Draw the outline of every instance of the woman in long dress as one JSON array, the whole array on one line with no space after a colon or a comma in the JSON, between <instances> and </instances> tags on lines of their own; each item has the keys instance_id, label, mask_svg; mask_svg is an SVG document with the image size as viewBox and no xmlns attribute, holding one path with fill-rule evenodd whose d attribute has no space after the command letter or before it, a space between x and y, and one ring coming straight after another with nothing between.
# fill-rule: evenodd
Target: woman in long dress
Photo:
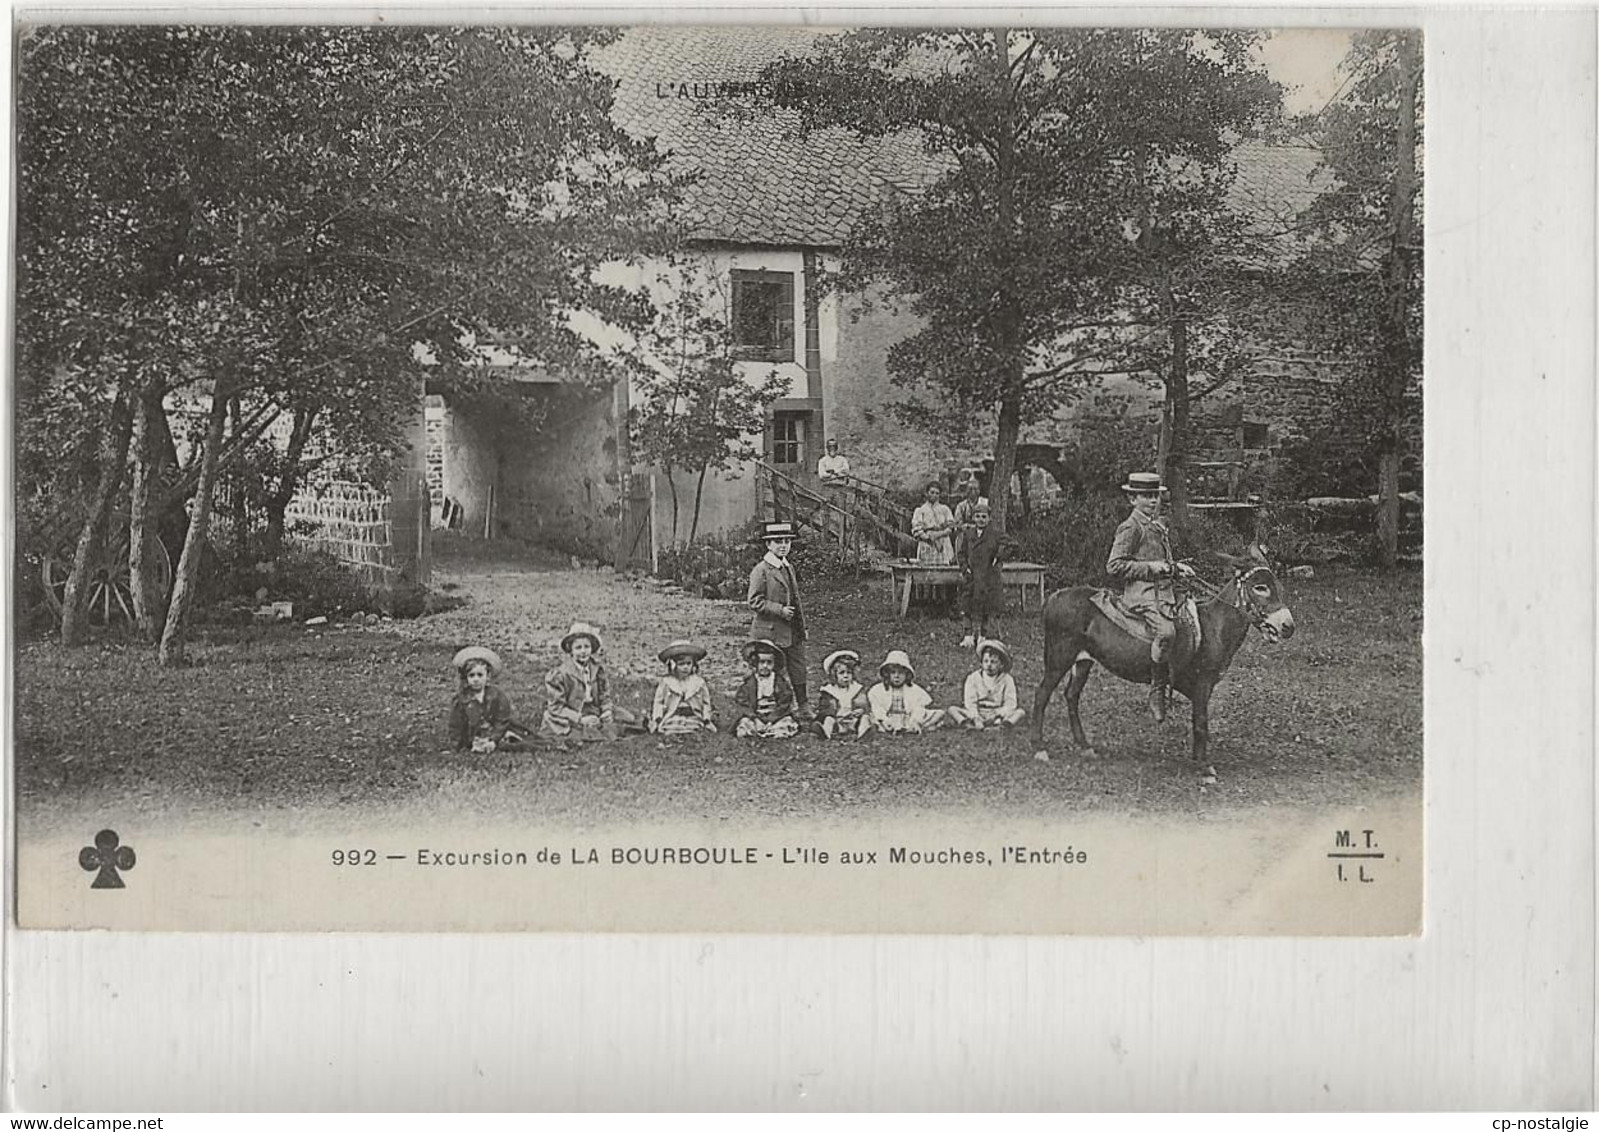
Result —
<instances>
[{"instance_id":1,"label":"woman in long dress","mask_svg":"<svg viewBox=\"0 0 1599 1132\"><path fill-rule=\"evenodd\" d=\"M912 518L912 535L917 541L917 561L924 564L945 565L953 563L955 558L952 536L956 527L953 512L940 501L941 489L937 483L932 483L925 489L925 502L914 511Z\"/></svg>"},{"instance_id":2,"label":"woman in long dress","mask_svg":"<svg viewBox=\"0 0 1599 1132\"><path fill-rule=\"evenodd\" d=\"M937 565L949 565L955 562L953 535L956 529L953 512L940 501L941 491L938 483L931 483L926 489L925 502L914 511L912 518L912 535L917 541L917 561L922 564ZM949 615L954 616L955 587L947 585L932 585L935 605Z\"/></svg>"}]
</instances>

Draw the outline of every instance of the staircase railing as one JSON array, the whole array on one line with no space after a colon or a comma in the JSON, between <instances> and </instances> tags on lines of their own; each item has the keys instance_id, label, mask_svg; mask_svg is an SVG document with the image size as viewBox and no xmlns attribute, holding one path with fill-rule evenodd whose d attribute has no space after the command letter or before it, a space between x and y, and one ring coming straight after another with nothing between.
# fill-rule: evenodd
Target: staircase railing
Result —
<instances>
[{"instance_id":1,"label":"staircase railing","mask_svg":"<svg viewBox=\"0 0 1599 1132\"><path fill-rule=\"evenodd\" d=\"M863 503L874 498L870 493L847 489L837 497L829 498L764 461L757 461L757 477L764 507L769 504L772 519L793 522L824 534L859 558L862 536L869 533L879 542L891 548L915 553L916 542L908 533L909 516L884 495L875 497L875 502ZM840 505L839 498L853 506Z\"/></svg>"}]
</instances>

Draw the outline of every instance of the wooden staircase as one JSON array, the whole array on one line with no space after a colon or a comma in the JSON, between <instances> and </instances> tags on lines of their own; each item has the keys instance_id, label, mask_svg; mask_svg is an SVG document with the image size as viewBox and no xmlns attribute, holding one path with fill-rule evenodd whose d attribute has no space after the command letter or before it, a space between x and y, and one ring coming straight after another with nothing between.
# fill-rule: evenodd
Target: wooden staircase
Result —
<instances>
[{"instance_id":1,"label":"wooden staircase","mask_svg":"<svg viewBox=\"0 0 1599 1132\"><path fill-rule=\"evenodd\" d=\"M865 547L874 546L895 555L914 555L917 544L910 534L910 514L891 500L884 487L853 477L833 481L825 491L818 491L765 462L757 462L757 484L765 521L787 521L802 529L822 535L859 559Z\"/></svg>"}]
</instances>

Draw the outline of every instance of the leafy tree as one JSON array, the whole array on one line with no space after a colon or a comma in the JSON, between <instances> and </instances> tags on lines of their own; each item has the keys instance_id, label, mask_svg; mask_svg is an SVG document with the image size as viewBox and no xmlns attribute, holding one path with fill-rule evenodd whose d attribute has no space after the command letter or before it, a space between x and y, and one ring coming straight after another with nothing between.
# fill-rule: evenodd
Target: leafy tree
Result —
<instances>
[{"instance_id":1,"label":"leafy tree","mask_svg":"<svg viewBox=\"0 0 1599 1132\"><path fill-rule=\"evenodd\" d=\"M1397 559L1399 472L1405 453L1405 427L1415 412L1412 392L1421 379L1423 271L1422 200L1422 66L1419 32L1386 29L1356 34L1342 66L1348 80L1348 92L1299 124L1322 150L1324 167L1335 176L1334 187L1318 196L1304 216L1314 239L1293 277L1303 292L1314 298L1325 315L1320 325L1321 340L1354 364L1342 398L1345 413L1363 433L1377 465L1379 559L1390 568Z\"/></svg>"},{"instance_id":2,"label":"leafy tree","mask_svg":"<svg viewBox=\"0 0 1599 1132\"><path fill-rule=\"evenodd\" d=\"M736 463L755 459L759 450L751 438L762 433L767 405L784 394L786 379L772 369L755 382L746 377L737 363L729 294L699 277L690 264L678 271L680 282L668 303L640 339L632 358L637 402L630 411L630 431L635 457L664 471L672 499L672 543L678 545L680 505L674 473L678 468L696 477L692 516L685 545L692 545L697 534L705 481L710 470L726 471Z\"/></svg>"},{"instance_id":3,"label":"leafy tree","mask_svg":"<svg viewBox=\"0 0 1599 1132\"><path fill-rule=\"evenodd\" d=\"M1235 143L1276 109L1279 93L1249 57L1253 33L1164 29L997 29L985 30L864 30L834 39L816 58L783 61L766 72L775 102L796 112L805 128L844 127L866 137L915 136L942 170L931 185L881 206L852 232L837 282L855 291L881 283L893 304L920 317L923 329L892 347L887 366L897 385L930 388L952 419L992 414L995 430L992 500L997 525L1004 527L1017 442L1023 425L1047 418L1110 370L1148 364L1127 351L1180 320L1183 289L1199 277L1199 251L1225 235L1218 216L1233 171L1228 157ZM1170 373L1186 381L1180 361Z\"/></svg>"},{"instance_id":4,"label":"leafy tree","mask_svg":"<svg viewBox=\"0 0 1599 1132\"><path fill-rule=\"evenodd\" d=\"M649 249L659 224L665 183L654 150L629 139L610 122L610 82L587 66L587 55L608 33L542 29L82 27L45 29L24 41L19 70L18 314L19 412L49 420L112 421L111 444L91 457L93 501L78 548L98 544L125 461L135 404L150 413L211 401L204 445L174 489L198 495L161 644L164 663L181 659L184 619L215 477L287 410L301 449L317 426L338 430L341 440L390 447L416 408L424 376L441 387L482 382L484 368L470 331L489 326L522 357L583 382L610 381L618 366L570 324L579 309L622 327L643 325L649 302L597 280L596 266ZM174 497L150 473L136 476L139 491L155 493L132 508L144 522ZM278 524L302 462L286 458L273 498ZM82 625L69 608L62 639L77 640Z\"/></svg>"}]
</instances>

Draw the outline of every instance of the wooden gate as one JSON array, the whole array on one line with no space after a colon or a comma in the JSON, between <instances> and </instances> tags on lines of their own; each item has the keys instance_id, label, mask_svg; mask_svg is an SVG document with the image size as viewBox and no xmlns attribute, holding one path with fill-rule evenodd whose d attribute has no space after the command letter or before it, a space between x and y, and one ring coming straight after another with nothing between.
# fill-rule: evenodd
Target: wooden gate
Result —
<instances>
[{"instance_id":1,"label":"wooden gate","mask_svg":"<svg viewBox=\"0 0 1599 1132\"><path fill-rule=\"evenodd\" d=\"M621 510L614 566L619 571L637 570L651 573L654 568L653 545L649 480L647 476L634 476L631 481L628 495Z\"/></svg>"}]
</instances>

